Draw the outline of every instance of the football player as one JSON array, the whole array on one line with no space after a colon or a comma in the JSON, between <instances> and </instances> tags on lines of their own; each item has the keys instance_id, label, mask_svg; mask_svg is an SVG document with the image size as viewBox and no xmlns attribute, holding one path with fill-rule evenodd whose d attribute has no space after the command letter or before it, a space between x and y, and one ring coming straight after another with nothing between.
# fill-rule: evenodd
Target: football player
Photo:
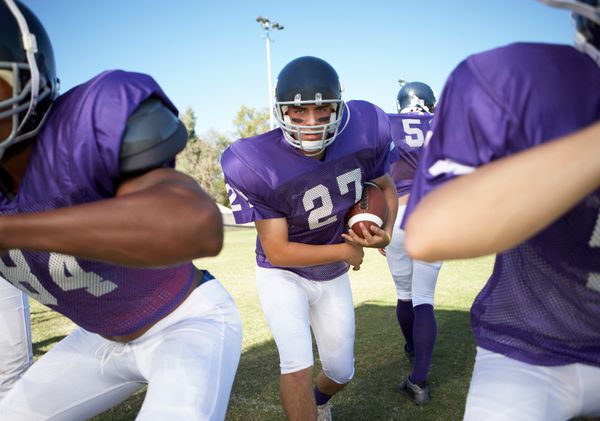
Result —
<instances>
[{"instance_id":1,"label":"football player","mask_svg":"<svg viewBox=\"0 0 600 421\"><path fill-rule=\"evenodd\" d=\"M7 76L0 79L0 171L1 175L0 214L0 274L15 286L80 326L43 356L16 383L0 403L0 419L87 419L119 403L148 383L148 391L137 419L223 419L241 350L241 320L232 299L216 279L191 264L193 258L216 255L222 247L222 220L216 205L191 178L172 169L175 155L188 140L185 128L177 117L177 110L150 76L116 70L104 72L59 97L52 46L43 26L30 10L16 0L0 1L0 71Z\"/></svg>"},{"instance_id":2,"label":"football player","mask_svg":"<svg viewBox=\"0 0 600 421\"><path fill-rule=\"evenodd\" d=\"M27 369L33 362L30 328L29 307L27 296L4 280L0 278L0 401L16 381Z\"/></svg>"},{"instance_id":3,"label":"football player","mask_svg":"<svg viewBox=\"0 0 600 421\"><path fill-rule=\"evenodd\" d=\"M409 213L422 198L422 202L408 221L406 246L414 258L429 259L458 258L498 252L492 275L471 308L472 325L478 347L465 413L465 420L563 420L582 415L600 416L600 362L600 177L597 130L558 142L549 142L585 127L600 119L600 20L598 0L574 1L552 1L548 3L572 9L576 30L576 46L527 43L513 44L468 57L451 74L443 91L433 124L433 134L421 162L408 206ZM564 107L574 98L578 99L576 107Z\"/></svg>"},{"instance_id":4,"label":"football player","mask_svg":"<svg viewBox=\"0 0 600 421\"><path fill-rule=\"evenodd\" d=\"M394 145L392 155L391 174L395 182L399 207L391 243L382 252L386 257L396 288L397 301L396 314L405 342L404 351L412 366L411 374L398 385L399 390L408 394L414 404L421 405L430 402L431 398L428 381L428 374L437 332L434 310L434 291L441 262L431 263L412 259L407 255L404 245L405 234L400 225L417 167L433 115L436 99L432 90L427 84L420 82L409 82L402 86L397 96L397 114L389 114Z\"/></svg>"},{"instance_id":5,"label":"football player","mask_svg":"<svg viewBox=\"0 0 600 421\"><path fill-rule=\"evenodd\" d=\"M388 173L389 160L390 125L385 113L372 104L362 101L344 102L338 74L330 64L316 57L304 56L291 61L280 71L276 85L274 113L280 128L252 138L238 140L225 151L221 161L234 214L238 223L255 221L258 235L256 280L259 299L279 351L281 372L280 387L282 405L290 420L331 419L330 398L345 387L354 375L353 349L355 332L354 311L348 273L349 266L359 269L363 256L363 246L381 248L389 243L397 207L394 184ZM384 228L373 227L371 233L363 226L364 240L353 233L345 234L344 218L350 207L361 198L363 182L371 180L381 187L387 199L389 219ZM316 387L311 391L313 358L311 328L315 336L323 369L318 375Z\"/></svg>"}]
</instances>

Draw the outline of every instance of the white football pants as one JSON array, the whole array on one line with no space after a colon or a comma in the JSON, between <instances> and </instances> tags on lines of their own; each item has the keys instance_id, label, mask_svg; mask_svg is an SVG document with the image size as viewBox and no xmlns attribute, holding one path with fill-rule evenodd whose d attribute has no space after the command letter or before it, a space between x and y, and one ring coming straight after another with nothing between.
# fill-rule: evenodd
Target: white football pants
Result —
<instances>
[{"instance_id":1,"label":"white football pants","mask_svg":"<svg viewBox=\"0 0 600 421\"><path fill-rule=\"evenodd\" d=\"M57 344L25 373L0 403L0 419L25 421L34 420L85 420L114 406L148 383L145 400L136 419L149 421L224 420L231 389L240 356L242 339L241 320L232 298L217 280L213 279L196 288L181 305L137 339L125 344L108 340L79 327Z\"/></svg>"},{"instance_id":2,"label":"white football pants","mask_svg":"<svg viewBox=\"0 0 600 421\"><path fill-rule=\"evenodd\" d=\"M539 366L528 364L482 348L478 347L475 364L467 399L464 421L515 421L560 421L583 415L592 416L600 416L600 368L582 364L572 364L560 366Z\"/></svg>"},{"instance_id":3,"label":"white football pants","mask_svg":"<svg viewBox=\"0 0 600 421\"><path fill-rule=\"evenodd\" d=\"M433 306L434 302L434 293L438 275L442 262L428 262L410 259L406 251L404 245L405 232L399 227L405 211L406 205L400 205L398 211L396 221L394 224L392 240L390 244L385 248L388 265L396 287L397 300L408 301L413 300L413 307L423 304L429 304Z\"/></svg>"},{"instance_id":4,"label":"white football pants","mask_svg":"<svg viewBox=\"0 0 600 421\"><path fill-rule=\"evenodd\" d=\"M256 273L257 289L262 308L279 351L281 374L293 373L312 366L314 362L312 346L311 326L316 340L319 356L323 370L327 377L339 384L349 383L354 373L354 353L355 321L351 289L347 273L328 281L311 281L287 270L257 267Z\"/></svg>"},{"instance_id":5,"label":"white football pants","mask_svg":"<svg viewBox=\"0 0 600 421\"><path fill-rule=\"evenodd\" d=\"M27 296L0 277L0 400L33 362L30 327L29 305Z\"/></svg>"}]
</instances>

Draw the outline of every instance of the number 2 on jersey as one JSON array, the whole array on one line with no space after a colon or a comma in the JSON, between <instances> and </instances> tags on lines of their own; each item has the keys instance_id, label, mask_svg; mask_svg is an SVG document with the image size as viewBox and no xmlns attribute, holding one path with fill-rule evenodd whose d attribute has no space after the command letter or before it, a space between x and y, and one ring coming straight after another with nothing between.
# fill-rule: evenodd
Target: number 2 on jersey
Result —
<instances>
[{"instance_id":1,"label":"number 2 on jersey","mask_svg":"<svg viewBox=\"0 0 600 421\"><path fill-rule=\"evenodd\" d=\"M337 215L332 215L333 209L333 203L329 189L324 184L320 184L306 191L303 197L303 201L304 209L309 213L308 218L309 228L313 230L337 221ZM341 195L349 194L350 190L350 185L353 184L355 193L355 203L359 200L362 194L362 173L360 167L336 177L337 184ZM315 208L315 203L319 198L321 202L321 206Z\"/></svg>"}]
</instances>

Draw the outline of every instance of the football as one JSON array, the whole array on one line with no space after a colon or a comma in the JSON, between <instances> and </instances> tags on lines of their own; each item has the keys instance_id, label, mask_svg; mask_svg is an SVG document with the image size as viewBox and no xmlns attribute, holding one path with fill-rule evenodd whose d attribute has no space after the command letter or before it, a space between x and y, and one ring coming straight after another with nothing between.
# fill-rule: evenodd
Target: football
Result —
<instances>
[{"instance_id":1,"label":"football","mask_svg":"<svg viewBox=\"0 0 600 421\"><path fill-rule=\"evenodd\" d=\"M359 222L362 222L365 227L370 231L370 226L375 225L381 228L384 224L387 216L387 207L384 193L375 183L366 182L363 186L362 196L360 200L352 206L346 215L346 224L348 228L353 230L360 238L364 238Z\"/></svg>"}]
</instances>

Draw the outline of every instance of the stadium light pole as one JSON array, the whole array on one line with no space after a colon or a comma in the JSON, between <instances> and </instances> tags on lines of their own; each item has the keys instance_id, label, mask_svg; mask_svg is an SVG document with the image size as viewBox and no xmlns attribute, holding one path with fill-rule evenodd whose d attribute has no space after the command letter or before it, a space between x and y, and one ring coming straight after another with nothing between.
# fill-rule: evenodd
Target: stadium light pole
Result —
<instances>
[{"instance_id":1,"label":"stadium light pole","mask_svg":"<svg viewBox=\"0 0 600 421\"><path fill-rule=\"evenodd\" d=\"M270 129L273 129L275 125L274 123L273 110L273 99L272 76L271 72L270 51L270 44L271 40L270 33L273 30L283 30L284 26L276 22L270 21L268 17L258 16L255 20L261 25L265 32L264 38L265 38L266 51L267 65L268 87L269 108L270 124Z\"/></svg>"}]
</instances>

